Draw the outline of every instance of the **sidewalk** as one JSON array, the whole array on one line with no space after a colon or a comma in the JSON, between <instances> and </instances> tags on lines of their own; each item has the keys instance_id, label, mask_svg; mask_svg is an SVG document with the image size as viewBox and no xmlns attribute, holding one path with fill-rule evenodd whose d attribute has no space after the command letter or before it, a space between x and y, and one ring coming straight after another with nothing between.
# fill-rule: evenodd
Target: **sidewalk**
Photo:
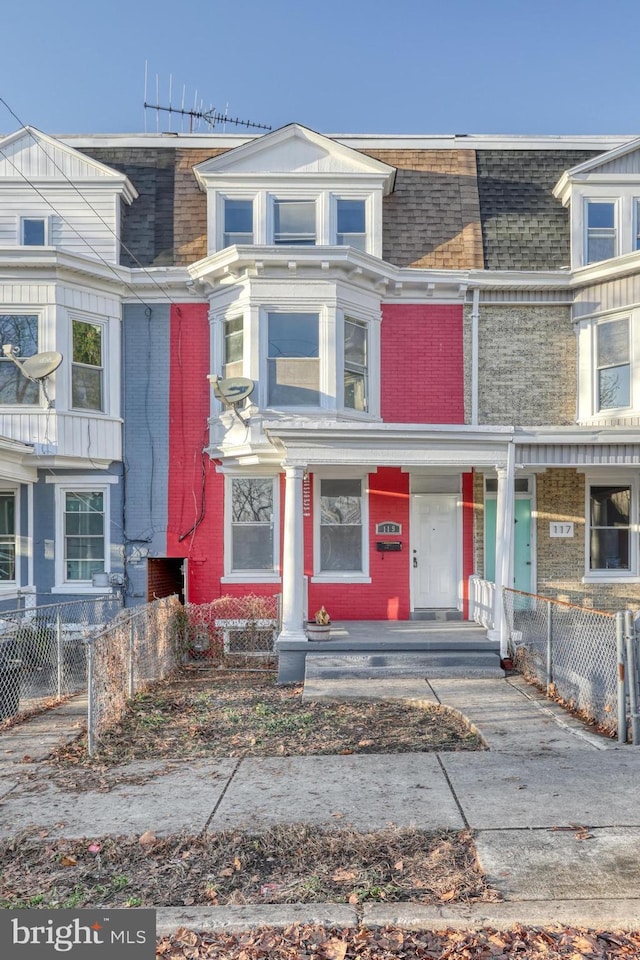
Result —
<instances>
[{"instance_id":1,"label":"sidewalk","mask_svg":"<svg viewBox=\"0 0 640 960\"><path fill-rule=\"evenodd\" d=\"M352 681L350 688L313 690L313 696L392 695L439 702L463 713L488 742L488 752L225 759L195 762L144 761L113 772L114 777L126 772L131 782L116 785L108 792L65 793L48 781L46 765L19 762L25 754L37 761L51 749L53 725L60 740L77 735L78 710L68 707L7 732L0 737L0 835L6 838L27 829L46 829L52 838L144 833L147 829L159 834L240 828L251 829L300 820L366 829L380 829L391 823L429 829L474 830L481 866L508 903L429 908L403 904L366 907L367 922L394 916L407 926L411 916L451 926L457 917L464 928L477 923L550 922L640 926L640 749L599 738L518 678L504 680L434 680L429 683L393 680L389 688L375 680L376 690L362 688L368 681ZM233 908L207 908L208 924L233 923ZM244 925L249 914L275 918L285 907L241 908ZM349 906L313 905L316 912L329 909L356 914ZM171 925L179 913L163 910Z\"/></svg>"}]
</instances>

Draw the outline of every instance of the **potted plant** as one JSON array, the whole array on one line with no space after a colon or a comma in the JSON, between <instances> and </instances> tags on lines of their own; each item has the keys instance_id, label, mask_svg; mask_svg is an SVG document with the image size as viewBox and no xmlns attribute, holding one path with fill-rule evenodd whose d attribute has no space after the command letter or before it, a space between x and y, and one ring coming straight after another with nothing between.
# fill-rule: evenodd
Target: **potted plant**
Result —
<instances>
[{"instance_id":1,"label":"potted plant","mask_svg":"<svg viewBox=\"0 0 640 960\"><path fill-rule=\"evenodd\" d=\"M309 641L325 641L330 639L331 633L331 620L329 614L324 605L315 613L314 619L309 621L307 625L307 633Z\"/></svg>"}]
</instances>

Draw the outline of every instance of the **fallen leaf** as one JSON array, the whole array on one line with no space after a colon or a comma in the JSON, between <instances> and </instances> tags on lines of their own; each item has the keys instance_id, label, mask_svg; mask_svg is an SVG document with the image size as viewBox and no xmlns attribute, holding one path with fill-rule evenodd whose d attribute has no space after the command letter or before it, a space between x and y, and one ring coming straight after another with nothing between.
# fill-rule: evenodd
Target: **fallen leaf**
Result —
<instances>
[{"instance_id":1,"label":"fallen leaf","mask_svg":"<svg viewBox=\"0 0 640 960\"><path fill-rule=\"evenodd\" d=\"M326 960L344 960L347 950L347 944L345 941L333 938L320 945L323 951L323 954Z\"/></svg>"},{"instance_id":2,"label":"fallen leaf","mask_svg":"<svg viewBox=\"0 0 640 960\"><path fill-rule=\"evenodd\" d=\"M451 901L455 899L457 895L457 891L454 889L452 889L440 895L439 899L443 902L447 902Z\"/></svg>"},{"instance_id":3,"label":"fallen leaf","mask_svg":"<svg viewBox=\"0 0 640 960\"><path fill-rule=\"evenodd\" d=\"M242 868L242 865L240 860L237 856L233 861L234 865L234 869L239 872Z\"/></svg>"},{"instance_id":4,"label":"fallen leaf","mask_svg":"<svg viewBox=\"0 0 640 960\"><path fill-rule=\"evenodd\" d=\"M146 850L153 846L157 839L156 835L151 831L145 831L139 838L139 845L145 850Z\"/></svg>"},{"instance_id":5,"label":"fallen leaf","mask_svg":"<svg viewBox=\"0 0 640 960\"><path fill-rule=\"evenodd\" d=\"M66 855L62 857L60 862L62 866L68 867L77 866L77 860L74 856L70 855Z\"/></svg>"},{"instance_id":6,"label":"fallen leaf","mask_svg":"<svg viewBox=\"0 0 640 960\"><path fill-rule=\"evenodd\" d=\"M375 741L371 739L364 739L360 741L359 740L358 746L361 747L369 747L374 745Z\"/></svg>"},{"instance_id":7,"label":"fallen leaf","mask_svg":"<svg viewBox=\"0 0 640 960\"><path fill-rule=\"evenodd\" d=\"M330 878L335 882L351 881L355 879L357 875L355 871L348 870L344 869L338 869Z\"/></svg>"},{"instance_id":8,"label":"fallen leaf","mask_svg":"<svg viewBox=\"0 0 640 960\"><path fill-rule=\"evenodd\" d=\"M348 899L348 903L352 904L356 904L359 902L359 898L357 894L353 893L349 895Z\"/></svg>"},{"instance_id":9,"label":"fallen leaf","mask_svg":"<svg viewBox=\"0 0 640 960\"><path fill-rule=\"evenodd\" d=\"M401 872L404 868L404 865L403 860L399 859L394 865L394 870Z\"/></svg>"},{"instance_id":10,"label":"fallen leaf","mask_svg":"<svg viewBox=\"0 0 640 960\"><path fill-rule=\"evenodd\" d=\"M218 876L223 877L230 877L232 876L234 872L233 868L224 868L219 872Z\"/></svg>"}]
</instances>

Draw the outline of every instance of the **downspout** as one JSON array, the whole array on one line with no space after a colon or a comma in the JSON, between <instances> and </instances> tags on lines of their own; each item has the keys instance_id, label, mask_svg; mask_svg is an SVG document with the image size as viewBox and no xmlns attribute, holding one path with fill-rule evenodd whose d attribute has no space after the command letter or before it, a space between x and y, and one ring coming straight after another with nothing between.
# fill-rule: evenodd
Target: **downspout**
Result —
<instances>
[{"instance_id":1,"label":"downspout","mask_svg":"<svg viewBox=\"0 0 640 960\"><path fill-rule=\"evenodd\" d=\"M478 360L479 340L479 303L480 291L479 287L473 287L473 293L471 319L471 425L477 425L479 421L479 413L478 409L479 399L479 364Z\"/></svg>"}]
</instances>

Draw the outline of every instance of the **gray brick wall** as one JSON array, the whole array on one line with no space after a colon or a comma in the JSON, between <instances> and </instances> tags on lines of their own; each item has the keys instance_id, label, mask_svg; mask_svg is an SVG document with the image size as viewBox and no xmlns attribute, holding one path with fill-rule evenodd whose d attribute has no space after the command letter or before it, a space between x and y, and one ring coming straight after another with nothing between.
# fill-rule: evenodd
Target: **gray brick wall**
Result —
<instances>
[{"instance_id":1,"label":"gray brick wall","mask_svg":"<svg viewBox=\"0 0 640 960\"><path fill-rule=\"evenodd\" d=\"M576 400L576 342L568 306L489 306L481 304L479 325L478 390L479 424L534 425L565 425L575 422ZM471 334L470 309L466 307L464 324L465 344L465 418L470 421L470 362Z\"/></svg>"},{"instance_id":2,"label":"gray brick wall","mask_svg":"<svg viewBox=\"0 0 640 960\"><path fill-rule=\"evenodd\" d=\"M568 212L552 194L552 189L564 171L596 155L594 151L530 150L490 151L480 150L476 152L478 185L484 252L484 264L487 269L545 269L558 268L570 264Z\"/></svg>"}]
</instances>

